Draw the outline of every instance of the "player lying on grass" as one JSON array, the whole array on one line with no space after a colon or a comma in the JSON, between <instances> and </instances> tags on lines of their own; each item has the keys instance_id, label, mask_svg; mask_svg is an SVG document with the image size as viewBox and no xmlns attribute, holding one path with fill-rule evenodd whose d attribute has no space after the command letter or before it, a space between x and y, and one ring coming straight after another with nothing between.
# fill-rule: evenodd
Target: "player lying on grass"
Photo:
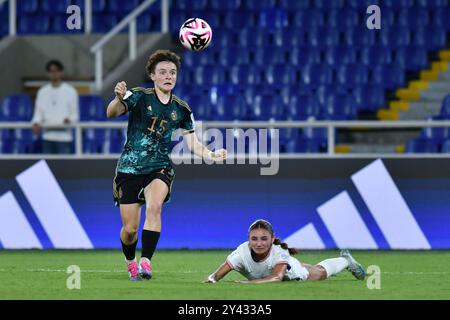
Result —
<instances>
[{"instance_id":1,"label":"player lying on grass","mask_svg":"<svg viewBox=\"0 0 450 320\"><path fill-rule=\"evenodd\" d=\"M218 281L231 271L236 270L249 280L239 282L244 283L260 283L286 281L292 280L311 281L324 280L339 273L345 269L351 272L357 279L362 280L365 278L365 271L361 265L352 257L348 250L341 250L341 257L328 259L322 261L315 265L311 265L303 263L290 255L298 252L296 249L288 248L287 244L282 242L274 236L274 232L270 222L263 220L257 220L249 227L248 234L249 240L241 245L227 257L226 261L212 274L208 278L205 282L214 283Z\"/></svg>"}]
</instances>

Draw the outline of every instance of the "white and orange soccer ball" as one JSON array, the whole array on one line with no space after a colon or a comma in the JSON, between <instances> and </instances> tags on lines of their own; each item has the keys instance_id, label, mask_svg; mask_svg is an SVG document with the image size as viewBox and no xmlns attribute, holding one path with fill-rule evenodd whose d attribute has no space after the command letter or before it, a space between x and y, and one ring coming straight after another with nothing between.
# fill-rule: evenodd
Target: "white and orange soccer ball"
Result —
<instances>
[{"instance_id":1,"label":"white and orange soccer ball","mask_svg":"<svg viewBox=\"0 0 450 320\"><path fill-rule=\"evenodd\" d=\"M184 47L192 51L199 51L203 50L209 46L211 42L212 38L212 30L208 23L204 20L200 18L190 18L183 23L180 29L179 33L179 37L180 41Z\"/></svg>"}]
</instances>

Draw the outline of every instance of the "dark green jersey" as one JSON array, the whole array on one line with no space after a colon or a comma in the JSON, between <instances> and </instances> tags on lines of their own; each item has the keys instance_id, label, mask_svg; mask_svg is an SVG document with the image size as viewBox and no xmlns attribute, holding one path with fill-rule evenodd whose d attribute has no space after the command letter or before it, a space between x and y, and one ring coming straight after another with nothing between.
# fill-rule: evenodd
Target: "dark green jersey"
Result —
<instances>
[{"instance_id":1,"label":"dark green jersey","mask_svg":"<svg viewBox=\"0 0 450 320\"><path fill-rule=\"evenodd\" d=\"M117 172L132 174L147 174L154 170L165 168L171 169L171 162L169 156L171 149L171 138L174 131L180 128L186 133L194 132L194 121L192 113L187 103L173 95L167 104L163 104L158 98L153 88L149 89L138 87L127 92L122 101L126 108L126 112L129 112L129 116L126 142L122 153L118 161Z\"/></svg>"}]
</instances>

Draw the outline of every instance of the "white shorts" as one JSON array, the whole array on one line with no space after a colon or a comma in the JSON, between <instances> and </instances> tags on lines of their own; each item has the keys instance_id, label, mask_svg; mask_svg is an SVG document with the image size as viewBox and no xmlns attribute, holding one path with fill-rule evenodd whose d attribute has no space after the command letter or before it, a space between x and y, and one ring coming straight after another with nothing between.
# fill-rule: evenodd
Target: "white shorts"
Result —
<instances>
[{"instance_id":1,"label":"white shorts","mask_svg":"<svg viewBox=\"0 0 450 320\"><path fill-rule=\"evenodd\" d=\"M308 279L309 273L307 269L302 265L300 261L295 258L291 257L289 261L289 266L290 264L291 269L287 271L287 275L290 281L291 280L305 281Z\"/></svg>"}]
</instances>

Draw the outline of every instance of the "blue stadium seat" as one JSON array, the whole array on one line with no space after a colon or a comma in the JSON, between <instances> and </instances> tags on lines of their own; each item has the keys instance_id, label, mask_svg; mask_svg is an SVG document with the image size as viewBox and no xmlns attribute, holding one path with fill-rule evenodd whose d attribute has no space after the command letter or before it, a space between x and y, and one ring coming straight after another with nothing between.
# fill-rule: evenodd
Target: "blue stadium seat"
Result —
<instances>
[{"instance_id":1,"label":"blue stadium seat","mask_svg":"<svg viewBox=\"0 0 450 320\"><path fill-rule=\"evenodd\" d=\"M130 12L136 8L139 4L139 0L129 0L125 1L121 0L108 0L106 10L107 11L111 13L120 14L126 14Z\"/></svg>"},{"instance_id":2,"label":"blue stadium seat","mask_svg":"<svg viewBox=\"0 0 450 320\"><path fill-rule=\"evenodd\" d=\"M109 31L119 22L117 16L112 14L105 14L101 15L95 15L93 19L93 24L92 26L93 32L102 33L108 32Z\"/></svg>"},{"instance_id":3,"label":"blue stadium seat","mask_svg":"<svg viewBox=\"0 0 450 320\"><path fill-rule=\"evenodd\" d=\"M445 7L443 8L438 8L433 10L432 12L432 16L431 21L433 26L439 28L441 28L449 32L450 28L450 9L449 7Z\"/></svg>"},{"instance_id":4,"label":"blue stadium seat","mask_svg":"<svg viewBox=\"0 0 450 320\"><path fill-rule=\"evenodd\" d=\"M316 96L308 94L301 95L294 95L290 97L289 102L287 106L287 118L290 120L294 120L301 121L306 120L311 117L318 118L320 114L320 110L321 110L319 101Z\"/></svg>"},{"instance_id":5,"label":"blue stadium seat","mask_svg":"<svg viewBox=\"0 0 450 320\"><path fill-rule=\"evenodd\" d=\"M379 85L386 89L395 89L400 87L404 85L405 81L405 76L403 70L400 66L391 64L385 64L383 65L379 65L375 66L372 70L372 83Z\"/></svg>"},{"instance_id":6,"label":"blue stadium seat","mask_svg":"<svg viewBox=\"0 0 450 320\"><path fill-rule=\"evenodd\" d=\"M402 27L394 27L383 29L382 27L380 35L381 44L385 46L389 46L394 48L399 47L406 46L410 45L411 39L409 28L404 26Z\"/></svg>"},{"instance_id":7,"label":"blue stadium seat","mask_svg":"<svg viewBox=\"0 0 450 320\"><path fill-rule=\"evenodd\" d=\"M249 11L239 11L235 12L231 11L232 12L227 12L224 18L224 27L225 27L230 30L227 31L229 32L232 30L238 30L242 28L255 27L256 25L254 13ZM221 0L221 2L226 2L228 1L223 1Z\"/></svg>"},{"instance_id":8,"label":"blue stadium seat","mask_svg":"<svg viewBox=\"0 0 450 320\"><path fill-rule=\"evenodd\" d=\"M301 68L310 64L317 64L321 63L321 52L319 48L315 47L303 46L305 47L297 47L290 51L290 61L293 65Z\"/></svg>"},{"instance_id":9,"label":"blue stadium seat","mask_svg":"<svg viewBox=\"0 0 450 320\"><path fill-rule=\"evenodd\" d=\"M207 95L193 94L191 95L184 97L186 98L183 97L190 107L191 108L194 115L195 119L200 120L210 120L211 105L210 103Z\"/></svg>"},{"instance_id":10,"label":"blue stadium seat","mask_svg":"<svg viewBox=\"0 0 450 320\"><path fill-rule=\"evenodd\" d=\"M217 11L221 13L225 13L228 14L228 12L231 12L239 9L241 5L241 1L239 0L230 0L226 1L220 0L210 0L209 2L209 6L212 10ZM192 2L196 2L194 1L189 1Z\"/></svg>"},{"instance_id":11,"label":"blue stadium seat","mask_svg":"<svg viewBox=\"0 0 450 320\"><path fill-rule=\"evenodd\" d=\"M190 12L195 11L201 11L207 8L208 0L198 0L194 1L190 0L175 0L172 7L180 11L186 11Z\"/></svg>"},{"instance_id":12,"label":"blue stadium seat","mask_svg":"<svg viewBox=\"0 0 450 320\"><path fill-rule=\"evenodd\" d=\"M324 115L326 119L335 120L355 120L357 117L357 105L356 101L353 96L344 94L335 95L329 96L324 107Z\"/></svg>"},{"instance_id":13,"label":"blue stadium seat","mask_svg":"<svg viewBox=\"0 0 450 320\"><path fill-rule=\"evenodd\" d=\"M372 86L365 84L367 85L363 85L357 86L353 88L352 93L354 97L357 104L358 111L365 111L372 112L376 111L380 108L385 105L385 94L384 90L382 86Z\"/></svg>"},{"instance_id":14,"label":"blue stadium seat","mask_svg":"<svg viewBox=\"0 0 450 320\"><path fill-rule=\"evenodd\" d=\"M297 11L301 9L306 9L312 6L311 2L314 0L279 0L279 6L290 11Z\"/></svg>"},{"instance_id":15,"label":"blue stadium seat","mask_svg":"<svg viewBox=\"0 0 450 320\"><path fill-rule=\"evenodd\" d=\"M236 34L233 30L222 28L216 28L213 30L212 45L215 47L222 48L223 50L227 50L227 49L230 45L235 47L238 43L238 38Z\"/></svg>"},{"instance_id":16,"label":"blue stadium seat","mask_svg":"<svg viewBox=\"0 0 450 320\"><path fill-rule=\"evenodd\" d=\"M39 9L39 1L37 0L22 0L21 2L20 0L20 5L18 4L16 5L17 11L18 14L21 15L24 13L30 14L33 13L37 13Z\"/></svg>"},{"instance_id":17,"label":"blue stadium seat","mask_svg":"<svg viewBox=\"0 0 450 320\"><path fill-rule=\"evenodd\" d=\"M23 34L40 34L47 33L50 28L50 21L48 15L23 15L19 17L18 29L18 33Z\"/></svg>"},{"instance_id":18,"label":"blue stadium seat","mask_svg":"<svg viewBox=\"0 0 450 320\"><path fill-rule=\"evenodd\" d=\"M295 12L292 19L293 27L298 28L303 28L304 30L308 30L313 27L319 27L325 25L325 16L323 11L316 8L307 9Z\"/></svg>"},{"instance_id":19,"label":"blue stadium seat","mask_svg":"<svg viewBox=\"0 0 450 320\"><path fill-rule=\"evenodd\" d=\"M181 69L177 75L177 86L180 85L190 85L192 84L193 74L192 76L193 71L192 68L183 68L185 69Z\"/></svg>"},{"instance_id":20,"label":"blue stadium seat","mask_svg":"<svg viewBox=\"0 0 450 320\"><path fill-rule=\"evenodd\" d=\"M423 27L425 28L416 28L414 32L413 37L412 45L420 47L424 47L428 50L436 50L445 48L447 40L447 36L445 30L441 28L429 28Z\"/></svg>"},{"instance_id":21,"label":"blue stadium seat","mask_svg":"<svg viewBox=\"0 0 450 320\"><path fill-rule=\"evenodd\" d=\"M404 69L411 71L417 71L426 68L429 64L428 60L427 49L420 47L408 47L404 48L400 48L395 51L395 63Z\"/></svg>"},{"instance_id":22,"label":"blue stadium seat","mask_svg":"<svg viewBox=\"0 0 450 320\"><path fill-rule=\"evenodd\" d=\"M390 28L395 26L396 24L396 11L390 9L386 9L381 11L382 12L381 17L381 27L383 31L383 27L386 28Z\"/></svg>"},{"instance_id":23,"label":"blue stadium seat","mask_svg":"<svg viewBox=\"0 0 450 320\"><path fill-rule=\"evenodd\" d=\"M392 54L390 48L385 46L371 46L373 47L364 48L362 49L360 54L362 63L367 66L373 66L381 64L387 64L392 63Z\"/></svg>"},{"instance_id":24,"label":"blue stadium seat","mask_svg":"<svg viewBox=\"0 0 450 320\"><path fill-rule=\"evenodd\" d=\"M110 142L109 147L110 145L109 152L112 153L121 153L126 139L126 129L111 129L110 132Z\"/></svg>"},{"instance_id":25,"label":"blue stadium seat","mask_svg":"<svg viewBox=\"0 0 450 320\"><path fill-rule=\"evenodd\" d=\"M90 95L83 95L79 97L80 121L101 121L106 119L105 104L103 100L100 96Z\"/></svg>"},{"instance_id":26,"label":"blue stadium seat","mask_svg":"<svg viewBox=\"0 0 450 320\"><path fill-rule=\"evenodd\" d=\"M396 10L404 8L408 8L414 6L414 0L384 0L380 1L380 6L392 9L396 9Z\"/></svg>"},{"instance_id":27,"label":"blue stadium seat","mask_svg":"<svg viewBox=\"0 0 450 320\"><path fill-rule=\"evenodd\" d=\"M258 65L262 66L266 66L281 63L285 63L286 61L286 52L284 48L274 47L275 48L261 47L254 50L254 62Z\"/></svg>"},{"instance_id":28,"label":"blue stadium seat","mask_svg":"<svg viewBox=\"0 0 450 320\"><path fill-rule=\"evenodd\" d=\"M285 115L283 106L281 100L277 97L273 95L267 94L259 94L254 97L252 105L248 109L249 120L257 120L264 121L273 119L274 120L278 120L282 119Z\"/></svg>"},{"instance_id":29,"label":"blue stadium seat","mask_svg":"<svg viewBox=\"0 0 450 320\"><path fill-rule=\"evenodd\" d=\"M347 88L340 86L336 86L335 82L329 84L324 84L320 85L315 88L314 93L317 97L321 107L325 106L329 96L332 96L340 94L347 94Z\"/></svg>"},{"instance_id":30,"label":"blue stadium seat","mask_svg":"<svg viewBox=\"0 0 450 320\"><path fill-rule=\"evenodd\" d=\"M345 37L344 42L347 46L350 46L354 48L362 48L369 47L375 45L376 39L376 33L372 30L370 30L366 28L362 29L350 29L346 32L344 34Z\"/></svg>"},{"instance_id":31,"label":"blue stadium seat","mask_svg":"<svg viewBox=\"0 0 450 320\"><path fill-rule=\"evenodd\" d=\"M379 0L347 0L347 3L349 7L356 9L361 9L365 10L366 9L371 5L377 5L379 4Z\"/></svg>"},{"instance_id":32,"label":"blue stadium seat","mask_svg":"<svg viewBox=\"0 0 450 320\"><path fill-rule=\"evenodd\" d=\"M445 140L442 144L441 152L444 153L450 153L450 138L449 140Z\"/></svg>"},{"instance_id":33,"label":"blue stadium seat","mask_svg":"<svg viewBox=\"0 0 450 320\"><path fill-rule=\"evenodd\" d=\"M339 34L338 30L326 27L319 27L308 30L306 35L307 43L312 46L316 46L322 48L328 46L334 46L339 44Z\"/></svg>"},{"instance_id":34,"label":"blue stadium seat","mask_svg":"<svg viewBox=\"0 0 450 320\"><path fill-rule=\"evenodd\" d=\"M298 30L294 33L291 32L291 29L287 28L277 28L273 33L273 43L275 46L288 48L291 50L292 47L294 49L305 44L305 35L303 31L302 30Z\"/></svg>"},{"instance_id":35,"label":"blue stadium seat","mask_svg":"<svg viewBox=\"0 0 450 320\"><path fill-rule=\"evenodd\" d=\"M444 119L450 119L450 94L446 96L445 96L442 102L440 113L440 116Z\"/></svg>"},{"instance_id":36,"label":"blue stadium seat","mask_svg":"<svg viewBox=\"0 0 450 320\"><path fill-rule=\"evenodd\" d=\"M428 10L424 8L412 7L413 8L403 9L399 11L398 19L399 25L407 27L414 30L414 29L428 25L430 21L429 16Z\"/></svg>"},{"instance_id":37,"label":"blue stadium seat","mask_svg":"<svg viewBox=\"0 0 450 320\"><path fill-rule=\"evenodd\" d=\"M217 84L223 82L225 78L225 71L221 66L213 65L204 65L200 66L197 66L195 71L194 72L195 75L193 80L195 84L202 85Z\"/></svg>"},{"instance_id":38,"label":"blue stadium seat","mask_svg":"<svg viewBox=\"0 0 450 320\"><path fill-rule=\"evenodd\" d=\"M281 85L279 84L286 85L293 84L297 82L297 70L291 66L284 64L280 64L276 65L270 65L264 69L264 78L266 82L271 85Z\"/></svg>"},{"instance_id":39,"label":"blue stadium seat","mask_svg":"<svg viewBox=\"0 0 450 320\"><path fill-rule=\"evenodd\" d=\"M105 11L106 9L106 0L95 0L97 1L92 1L92 9L93 13L101 13ZM93 20L95 20L94 18Z\"/></svg>"},{"instance_id":40,"label":"blue stadium seat","mask_svg":"<svg viewBox=\"0 0 450 320\"><path fill-rule=\"evenodd\" d=\"M5 121L31 121L33 114L33 106L31 98L27 95L11 95L5 97L2 103L0 113L2 114L1 118Z\"/></svg>"},{"instance_id":41,"label":"blue stadium seat","mask_svg":"<svg viewBox=\"0 0 450 320\"><path fill-rule=\"evenodd\" d=\"M436 153L439 151L439 147L437 143L435 141L422 138L419 138L421 137L410 140L406 143L405 150L406 153Z\"/></svg>"},{"instance_id":42,"label":"blue stadium seat","mask_svg":"<svg viewBox=\"0 0 450 320\"><path fill-rule=\"evenodd\" d=\"M230 79L233 84L240 85L259 84L262 80L262 68L254 65L244 65L240 66L233 66L230 71Z\"/></svg>"},{"instance_id":43,"label":"blue stadium seat","mask_svg":"<svg viewBox=\"0 0 450 320\"><path fill-rule=\"evenodd\" d=\"M277 8L276 9L272 8L265 9L260 13L259 18L259 26L263 28L265 28L273 30L277 28L281 28L288 27L289 24L287 12L283 9Z\"/></svg>"},{"instance_id":44,"label":"blue stadium seat","mask_svg":"<svg viewBox=\"0 0 450 320\"><path fill-rule=\"evenodd\" d=\"M331 84L333 80L333 70L331 66L324 64L311 64L306 66L306 67L302 69L301 74L302 83L307 84L315 85L326 84Z\"/></svg>"},{"instance_id":45,"label":"blue stadium seat","mask_svg":"<svg viewBox=\"0 0 450 320\"><path fill-rule=\"evenodd\" d=\"M328 14L328 21L327 26L334 28L340 31L346 31L350 29L355 28L359 23L359 14L357 10L349 9L332 9Z\"/></svg>"},{"instance_id":46,"label":"blue stadium seat","mask_svg":"<svg viewBox=\"0 0 450 320\"><path fill-rule=\"evenodd\" d=\"M364 84L368 82L368 67L360 64L348 64L346 65L342 65L338 67L337 72L337 76L338 84L344 87L352 88L353 86Z\"/></svg>"},{"instance_id":47,"label":"blue stadium seat","mask_svg":"<svg viewBox=\"0 0 450 320\"><path fill-rule=\"evenodd\" d=\"M181 25L189 18L191 17L190 13L189 13L185 11L181 11L171 10L169 22L169 28L170 32L174 37L178 38ZM213 37L214 35L214 30L213 32Z\"/></svg>"},{"instance_id":48,"label":"blue stadium seat","mask_svg":"<svg viewBox=\"0 0 450 320\"><path fill-rule=\"evenodd\" d=\"M448 0L416 0L416 5L429 9L430 8L444 8L449 5L449 4Z\"/></svg>"},{"instance_id":49,"label":"blue stadium seat","mask_svg":"<svg viewBox=\"0 0 450 320\"><path fill-rule=\"evenodd\" d=\"M249 48L262 46L268 43L269 43L269 34L265 31L260 28L246 28L241 31L238 35L238 44L244 47L249 47Z\"/></svg>"},{"instance_id":50,"label":"blue stadium seat","mask_svg":"<svg viewBox=\"0 0 450 320\"><path fill-rule=\"evenodd\" d=\"M189 51L186 50L183 54L182 58L182 62L183 66L192 67L194 68L198 66L203 65L211 64L215 62L212 54L210 54L209 50L201 53Z\"/></svg>"},{"instance_id":51,"label":"blue stadium seat","mask_svg":"<svg viewBox=\"0 0 450 320\"><path fill-rule=\"evenodd\" d=\"M318 8L326 10L329 9L334 9L343 8L344 6L344 0L331 0L333 1L327 0L314 0L313 3L314 6Z\"/></svg>"},{"instance_id":52,"label":"blue stadium seat","mask_svg":"<svg viewBox=\"0 0 450 320\"><path fill-rule=\"evenodd\" d=\"M345 46L336 46L328 48L325 52L325 61L329 64L335 66L348 64L357 62L356 61L356 50L353 48Z\"/></svg>"},{"instance_id":53,"label":"blue stadium seat","mask_svg":"<svg viewBox=\"0 0 450 320\"><path fill-rule=\"evenodd\" d=\"M247 64L250 62L249 51L248 49L236 46L229 46L227 49L219 51L218 56L219 62L223 67L228 68L231 66L236 65L242 65Z\"/></svg>"},{"instance_id":54,"label":"blue stadium seat","mask_svg":"<svg viewBox=\"0 0 450 320\"><path fill-rule=\"evenodd\" d=\"M225 121L240 120L244 120L247 112L246 107L244 100L241 96L237 95L223 95L218 97L216 105L212 108L214 119L219 120Z\"/></svg>"},{"instance_id":55,"label":"blue stadium seat","mask_svg":"<svg viewBox=\"0 0 450 320\"><path fill-rule=\"evenodd\" d=\"M450 138L450 130L449 128L441 127L426 127L421 130L420 138L431 140L435 142L439 145L443 143L446 139Z\"/></svg>"},{"instance_id":56,"label":"blue stadium seat","mask_svg":"<svg viewBox=\"0 0 450 320\"><path fill-rule=\"evenodd\" d=\"M276 6L276 0L244 0L246 1L242 1L242 5L241 8L245 8L250 10L252 11L256 11L268 8L272 8Z\"/></svg>"},{"instance_id":57,"label":"blue stadium seat","mask_svg":"<svg viewBox=\"0 0 450 320\"><path fill-rule=\"evenodd\" d=\"M59 13L59 14L63 13L65 14L68 7L72 4L72 0L42 0L41 4L42 8L42 11L47 14L49 13L52 14Z\"/></svg>"}]
</instances>

